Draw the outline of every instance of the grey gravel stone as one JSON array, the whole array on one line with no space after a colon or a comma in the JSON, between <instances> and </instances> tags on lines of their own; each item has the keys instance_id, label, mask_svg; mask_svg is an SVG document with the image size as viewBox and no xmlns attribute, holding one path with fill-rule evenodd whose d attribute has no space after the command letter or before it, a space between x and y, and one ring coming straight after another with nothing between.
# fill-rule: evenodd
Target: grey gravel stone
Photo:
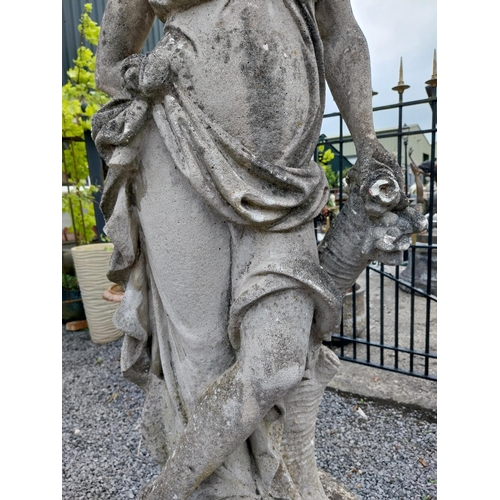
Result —
<instances>
[{"instance_id":1,"label":"grey gravel stone","mask_svg":"<svg viewBox=\"0 0 500 500\"><path fill-rule=\"evenodd\" d=\"M145 448L140 435L140 423L143 394L137 387L123 379L120 370L120 352L122 340L99 346L91 341L88 331L67 332L63 325L62 340L62 375L63 381L62 422L62 500L90 499L95 500L118 500L135 498L141 486L160 472ZM317 460L319 467L359 496L363 500L406 500L437 499L437 483L436 420L435 412L425 412L358 398L328 389L325 393L318 416L316 435ZM361 408L367 419L362 418L356 408Z\"/></svg>"}]
</instances>

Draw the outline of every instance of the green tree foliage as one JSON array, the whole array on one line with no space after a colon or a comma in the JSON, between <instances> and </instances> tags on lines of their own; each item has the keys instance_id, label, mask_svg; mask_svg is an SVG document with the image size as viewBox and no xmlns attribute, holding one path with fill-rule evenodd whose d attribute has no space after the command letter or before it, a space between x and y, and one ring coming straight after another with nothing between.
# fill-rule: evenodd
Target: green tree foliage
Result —
<instances>
[{"instance_id":1,"label":"green tree foliage","mask_svg":"<svg viewBox=\"0 0 500 500\"><path fill-rule=\"evenodd\" d=\"M330 189L336 188L340 187L340 179L339 173L334 171L332 167L333 161L335 158L335 154L330 148L326 149L325 144L320 144L317 146L318 156L318 162L324 170ZM342 178L344 178L347 172L348 168L344 168L342 174Z\"/></svg>"},{"instance_id":2,"label":"green tree foliage","mask_svg":"<svg viewBox=\"0 0 500 500\"><path fill-rule=\"evenodd\" d=\"M94 79L95 61L95 56L92 50L84 45L85 40L92 45L97 46L100 28L89 16L93 5L86 3L78 27L80 34L80 45L77 51L77 56L74 62L75 66L67 71L68 81L62 88L62 126L63 148L62 169L68 184L72 188L63 194L62 206L63 212L70 213L72 220L72 224L70 228L79 243L90 243L95 237L94 229L95 223L94 200L93 195L101 187L88 184L89 171L84 140L84 132L91 129L91 118L102 105L109 100L109 96L96 88Z\"/></svg>"},{"instance_id":3,"label":"green tree foliage","mask_svg":"<svg viewBox=\"0 0 500 500\"><path fill-rule=\"evenodd\" d=\"M330 189L336 187L337 175L332 168L331 163L335 157L335 154L329 149L325 149L325 144L321 144L317 146L318 156L318 161L325 173Z\"/></svg>"}]
</instances>

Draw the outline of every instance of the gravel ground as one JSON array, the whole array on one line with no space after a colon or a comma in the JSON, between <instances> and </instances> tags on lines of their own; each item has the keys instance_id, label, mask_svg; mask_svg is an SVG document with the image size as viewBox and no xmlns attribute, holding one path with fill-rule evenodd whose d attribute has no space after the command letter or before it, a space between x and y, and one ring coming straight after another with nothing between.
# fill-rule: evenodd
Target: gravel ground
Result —
<instances>
[{"instance_id":1,"label":"gravel ground","mask_svg":"<svg viewBox=\"0 0 500 500\"><path fill-rule=\"evenodd\" d=\"M140 437L140 420L143 396L138 388L124 379L120 372L120 357L121 339L105 346L92 343L87 330L67 333L63 325L62 342L62 426L62 499L123 500L136 498L140 486L158 474L159 468L151 459ZM435 414L382 404L331 391L326 391L318 417L316 439L318 465L359 496L361 500L437 500L436 429Z\"/></svg>"}]
</instances>

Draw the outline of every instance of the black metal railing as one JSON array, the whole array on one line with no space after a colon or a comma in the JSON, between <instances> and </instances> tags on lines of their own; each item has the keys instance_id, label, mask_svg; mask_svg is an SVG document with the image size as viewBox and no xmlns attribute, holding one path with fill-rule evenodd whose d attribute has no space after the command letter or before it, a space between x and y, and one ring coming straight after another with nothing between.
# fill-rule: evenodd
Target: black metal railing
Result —
<instances>
[{"instance_id":1,"label":"black metal railing","mask_svg":"<svg viewBox=\"0 0 500 500\"><path fill-rule=\"evenodd\" d=\"M399 266L388 266L378 262L370 263L357 281L357 286L344 298L343 319L339 332L332 332L331 341L327 343L343 360L425 379L437 381L437 228L433 222L437 217L428 215L429 225L425 234L412 235L412 244L404 256L405 263ZM404 171L406 183L405 190L408 195L409 171L407 159L408 136L415 134L430 136L430 187L428 213L432 214L436 211L434 206L435 182L436 138L437 129L436 122L437 104L436 87L427 87L428 98L415 101L403 102L403 92L399 92L399 103L373 108L374 113L384 110L398 109L398 126L392 131L377 134L378 139L397 137L397 158ZM411 131L403 123L403 112L406 107L427 104L431 107L431 128ZM334 138L322 137L319 144L333 145L343 158L344 144L353 141L351 137L343 135L344 125L340 113L325 114L323 118L338 118L340 134ZM342 182L339 184L339 204L341 209L343 203ZM319 225L316 219L317 234L319 239ZM403 145L405 150L402 163Z\"/></svg>"}]
</instances>

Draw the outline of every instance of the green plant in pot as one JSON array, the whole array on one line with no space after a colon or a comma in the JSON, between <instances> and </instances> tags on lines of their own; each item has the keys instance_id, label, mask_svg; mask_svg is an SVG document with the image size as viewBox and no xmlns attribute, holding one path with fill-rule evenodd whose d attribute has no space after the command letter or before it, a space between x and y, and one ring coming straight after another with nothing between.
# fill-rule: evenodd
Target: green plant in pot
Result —
<instances>
[{"instance_id":1,"label":"green plant in pot","mask_svg":"<svg viewBox=\"0 0 500 500\"><path fill-rule=\"evenodd\" d=\"M71 215L72 225L70 230L74 235L76 246L70 248L82 298L91 339L96 343L105 343L119 339L123 334L114 327L113 316L119 304L104 299L103 294L114 284L107 279L109 261L113 248L111 243L100 242L95 231L95 205L94 194L102 187L89 184L89 169L84 134L91 129L91 118L99 108L110 99L106 94L96 89L94 77L95 56L92 50L84 45L84 41L95 47L97 44L100 28L88 15L92 10L92 4L86 4L78 28L81 35L81 43L78 49L74 67L67 71L68 81L62 88L62 125L63 151L62 156L63 176L69 188L63 194L62 209Z\"/></svg>"}]
</instances>

